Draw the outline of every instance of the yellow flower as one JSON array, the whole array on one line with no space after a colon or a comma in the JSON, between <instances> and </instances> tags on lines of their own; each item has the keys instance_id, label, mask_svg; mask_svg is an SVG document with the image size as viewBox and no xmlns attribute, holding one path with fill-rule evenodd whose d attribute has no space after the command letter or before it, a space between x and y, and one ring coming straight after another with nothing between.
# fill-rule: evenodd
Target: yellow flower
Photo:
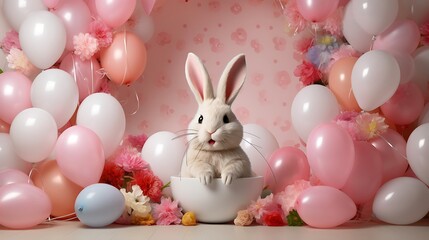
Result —
<instances>
[{"instance_id":1,"label":"yellow flower","mask_svg":"<svg viewBox=\"0 0 429 240\"><path fill-rule=\"evenodd\" d=\"M185 226L192 226L196 225L197 221L196 222L196 217L194 212L187 212L183 215L182 220L182 224Z\"/></svg>"},{"instance_id":2,"label":"yellow flower","mask_svg":"<svg viewBox=\"0 0 429 240\"><path fill-rule=\"evenodd\" d=\"M155 224L155 220L153 218L151 214L147 214L147 215L143 217L139 215L133 215L131 221L132 224L137 225L153 225Z\"/></svg>"}]
</instances>

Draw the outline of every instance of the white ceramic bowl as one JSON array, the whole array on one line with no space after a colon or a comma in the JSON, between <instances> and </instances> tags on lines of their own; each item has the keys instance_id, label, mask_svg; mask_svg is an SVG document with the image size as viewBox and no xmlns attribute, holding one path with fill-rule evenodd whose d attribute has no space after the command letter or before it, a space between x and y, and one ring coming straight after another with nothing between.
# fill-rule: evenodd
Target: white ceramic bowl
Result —
<instances>
[{"instance_id":1,"label":"white ceramic bowl","mask_svg":"<svg viewBox=\"0 0 429 240\"><path fill-rule=\"evenodd\" d=\"M215 179L208 185L201 184L198 178L193 178L177 177L173 176L171 179L171 188L174 200L177 200L184 211L193 211L196 215L197 221L208 223L223 223L232 221L235 218L238 211L247 208L250 204L252 200L256 200L260 195L263 188L264 181L262 176L234 179L230 185L224 185L220 178Z\"/></svg>"}]
</instances>

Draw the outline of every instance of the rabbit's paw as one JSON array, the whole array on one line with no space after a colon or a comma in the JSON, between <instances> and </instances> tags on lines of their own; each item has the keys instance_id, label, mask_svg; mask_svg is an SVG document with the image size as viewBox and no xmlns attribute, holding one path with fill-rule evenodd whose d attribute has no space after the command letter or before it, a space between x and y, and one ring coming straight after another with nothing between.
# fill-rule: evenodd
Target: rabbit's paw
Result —
<instances>
[{"instance_id":1,"label":"rabbit's paw","mask_svg":"<svg viewBox=\"0 0 429 240\"><path fill-rule=\"evenodd\" d=\"M212 182L213 178L213 173L209 172L204 172L199 175L199 179L200 183L201 183L205 185L210 184Z\"/></svg>"},{"instance_id":2,"label":"rabbit's paw","mask_svg":"<svg viewBox=\"0 0 429 240\"><path fill-rule=\"evenodd\" d=\"M236 176L232 174L222 174L221 178L223 183L223 184L228 185L230 185L232 181L232 180L236 179Z\"/></svg>"}]
</instances>

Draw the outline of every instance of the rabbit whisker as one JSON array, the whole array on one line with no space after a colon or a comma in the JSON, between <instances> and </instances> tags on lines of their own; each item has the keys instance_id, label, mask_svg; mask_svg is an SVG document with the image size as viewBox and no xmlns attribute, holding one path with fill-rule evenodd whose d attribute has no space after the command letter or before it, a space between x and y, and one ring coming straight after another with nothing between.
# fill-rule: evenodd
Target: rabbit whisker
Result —
<instances>
[{"instance_id":1,"label":"rabbit whisker","mask_svg":"<svg viewBox=\"0 0 429 240\"><path fill-rule=\"evenodd\" d=\"M243 138L241 139L243 140L252 146L259 154L264 160L266 164L270 170L271 175L272 175L275 182L275 184L277 184L277 180L273 170L265 157L259 149L255 147L260 147L258 148L262 149L262 147L258 146Z\"/></svg>"},{"instance_id":2,"label":"rabbit whisker","mask_svg":"<svg viewBox=\"0 0 429 240\"><path fill-rule=\"evenodd\" d=\"M259 139L262 139L260 137L254 134L249 132L243 131L243 133L253 136Z\"/></svg>"},{"instance_id":3,"label":"rabbit whisker","mask_svg":"<svg viewBox=\"0 0 429 240\"><path fill-rule=\"evenodd\" d=\"M188 166L187 155L188 150L190 145L190 142L196 139L199 136L196 136L194 137L188 141L187 142L185 145L186 145L186 148L184 153L182 157L181 163L180 167L181 166L183 165L183 161L185 158L185 162L186 166ZM181 172L183 171L180 171L179 175L181 178Z\"/></svg>"},{"instance_id":4,"label":"rabbit whisker","mask_svg":"<svg viewBox=\"0 0 429 240\"><path fill-rule=\"evenodd\" d=\"M241 139L256 149L257 148L262 149L262 147L253 143L252 143L244 138Z\"/></svg>"},{"instance_id":5,"label":"rabbit whisker","mask_svg":"<svg viewBox=\"0 0 429 240\"><path fill-rule=\"evenodd\" d=\"M181 129L183 130L179 130L175 132L176 134L179 133L183 132L190 131L198 132L198 130L194 129Z\"/></svg>"},{"instance_id":6,"label":"rabbit whisker","mask_svg":"<svg viewBox=\"0 0 429 240\"><path fill-rule=\"evenodd\" d=\"M171 139L174 140L187 136L196 135L197 135L197 133L186 133L179 135Z\"/></svg>"}]
</instances>

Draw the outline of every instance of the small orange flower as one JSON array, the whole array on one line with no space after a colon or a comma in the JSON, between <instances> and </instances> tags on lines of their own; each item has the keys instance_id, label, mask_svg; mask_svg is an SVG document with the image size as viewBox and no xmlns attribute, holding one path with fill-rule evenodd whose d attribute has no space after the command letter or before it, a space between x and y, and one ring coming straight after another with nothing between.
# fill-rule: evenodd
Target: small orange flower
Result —
<instances>
[{"instance_id":1,"label":"small orange flower","mask_svg":"<svg viewBox=\"0 0 429 240\"><path fill-rule=\"evenodd\" d=\"M182 224L185 226L195 226L197 222L196 219L196 217L194 212L187 212L183 215L182 220Z\"/></svg>"}]
</instances>

